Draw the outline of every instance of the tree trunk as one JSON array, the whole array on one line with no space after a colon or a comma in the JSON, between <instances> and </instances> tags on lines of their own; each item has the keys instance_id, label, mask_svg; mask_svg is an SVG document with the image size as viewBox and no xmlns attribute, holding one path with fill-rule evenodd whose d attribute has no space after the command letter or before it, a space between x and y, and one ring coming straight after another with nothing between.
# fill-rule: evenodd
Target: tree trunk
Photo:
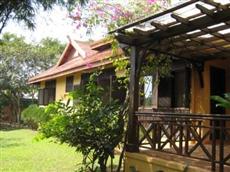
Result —
<instances>
[{"instance_id":1,"label":"tree trunk","mask_svg":"<svg viewBox=\"0 0 230 172\"><path fill-rule=\"evenodd\" d=\"M99 158L99 163L101 172L106 172L106 167L108 156L106 155Z\"/></svg>"},{"instance_id":2,"label":"tree trunk","mask_svg":"<svg viewBox=\"0 0 230 172\"><path fill-rule=\"evenodd\" d=\"M18 93L13 93L12 96L12 103L14 111L14 114L16 118L16 122L19 123L20 123L20 115L21 111L20 102L20 95L16 94Z\"/></svg>"},{"instance_id":3,"label":"tree trunk","mask_svg":"<svg viewBox=\"0 0 230 172\"><path fill-rule=\"evenodd\" d=\"M16 99L15 95L11 93L10 95L10 99L12 110L12 115L13 115L11 119L12 119L11 122L17 122L17 106Z\"/></svg>"},{"instance_id":4,"label":"tree trunk","mask_svg":"<svg viewBox=\"0 0 230 172\"><path fill-rule=\"evenodd\" d=\"M17 100L17 123L21 124L20 123L21 117L21 109L20 102L20 98L18 95Z\"/></svg>"}]
</instances>

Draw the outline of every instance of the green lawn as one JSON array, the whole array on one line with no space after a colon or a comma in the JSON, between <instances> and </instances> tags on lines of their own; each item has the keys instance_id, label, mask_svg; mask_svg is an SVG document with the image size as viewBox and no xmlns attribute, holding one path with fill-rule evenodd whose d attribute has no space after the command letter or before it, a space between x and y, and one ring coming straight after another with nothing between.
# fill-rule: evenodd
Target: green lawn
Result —
<instances>
[{"instance_id":1,"label":"green lawn","mask_svg":"<svg viewBox=\"0 0 230 172\"><path fill-rule=\"evenodd\" d=\"M0 131L0 172L73 172L77 169L76 164L81 162L82 157L80 153L75 152L74 148L69 147L66 145L62 145L51 142L47 140L37 141L33 139L37 132L27 129L15 129L17 130Z\"/></svg>"}]
</instances>

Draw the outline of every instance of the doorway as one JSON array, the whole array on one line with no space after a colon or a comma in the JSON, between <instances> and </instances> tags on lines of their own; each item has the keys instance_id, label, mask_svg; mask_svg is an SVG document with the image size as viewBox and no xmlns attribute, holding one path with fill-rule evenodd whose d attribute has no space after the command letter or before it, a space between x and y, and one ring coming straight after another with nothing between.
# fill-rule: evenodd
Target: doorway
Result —
<instances>
[{"instance_id":1,"label":"doorway","mask_svg":"<svg viewBox=\"0 0 230 172\"><path fill-rule=\"evenodd\" d=\"M224 69L215 67L211 66L213 67L210 67L210 95L212 96L214 95L223 96L226 90L225 86L226 84L226 72ZM210 113L213 114L225 114L225 109L221 107L217 106L216 107L216 102L212 100L210 100ZM212 121L210 125L214 127L219 127L220 125L220 121L217 121L217 120L213 122ZM218 128L216 130L215 128L215 133L216 139L219 139L220 137L220 132ZM210 138L211 140L212 138L212 134Z\"/></svg>"}]
</instances>

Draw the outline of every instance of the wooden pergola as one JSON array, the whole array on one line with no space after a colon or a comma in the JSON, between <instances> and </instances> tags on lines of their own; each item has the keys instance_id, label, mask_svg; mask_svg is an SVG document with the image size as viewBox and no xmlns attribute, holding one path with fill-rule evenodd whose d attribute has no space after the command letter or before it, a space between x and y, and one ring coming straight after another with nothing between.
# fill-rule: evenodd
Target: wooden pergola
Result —
<instances>
[{"instance_id":1,"label":"wooden pergola","mask_svg":"<svg viewBox=\"0 0 230 172\"><path fill-rule=\"evenodd\" d=\"M137 117L135 113L138 109L139 77L143 59L150 53L159 54L164 54L176 59L181 59L189 62L193 64L199 74L201 88L203 85L203 80L202 75L203 65L205 61L215 59L221 59L230 58L230 2L220 0L219 2L210 0L191 0L167 10L147 17L121 27L111 32L111 33L115 33L117 39L124 49L129 48L131 49L130 60L131 67L130 84L130 103L128 139L128 146L127 151L134 152L138 151L138 136Z\"/></svg>"},{"instance_id":2,"label":"wooden pergola","mask_svg":"<svg viewBox=\"0 0 230 172\"><path fill-rule=\"evenodd\" d=\"M228 57L230 48L230 7L229 9L230 3L221 4L210 0L192 0L185 3L160 13L148 17L130 24L123 26L112 32L116 32L118 41L127 45L136 46L143 48L147 48L153 51L165 53L168 52L168 54L177 57L192 60L207 60L216 58L216 55L223 58ZM198 55L201 59L196 59Z\"/></svg>"}]
</instances>

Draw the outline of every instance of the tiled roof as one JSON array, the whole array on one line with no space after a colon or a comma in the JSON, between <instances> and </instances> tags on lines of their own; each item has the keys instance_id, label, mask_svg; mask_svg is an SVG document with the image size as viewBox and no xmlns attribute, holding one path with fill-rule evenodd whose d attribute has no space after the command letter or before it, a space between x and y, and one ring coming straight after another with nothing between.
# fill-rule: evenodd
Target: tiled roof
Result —
<instances>
[{"instance_id":1,"label":"tiled roof","mask_svg":"<svg viewBox=\"0 0 230 172\"><path fill-rule=\"evenodd\" d=\"M31 84L36 83L41 81L53 79L58 77L67 75L75 73L81 71L91 70L98 67L111 64L112 62L110 58L112 55L112 50L110 49L99 51L92 50L92 48L89 43L75 42L76 45L73 45L73 41L72 43L70 42L67 46L59 60L59 61L56 65L45 71L29 79L28 83ZM85 57L79 57L71 59L66 62L62 64L59 62L67 55L68 57L68 53L67 52L71 50L69 49L75 48L76 50L76 46L78 46L84 51L85 55Z\"/></svg>"}]
</instances>

